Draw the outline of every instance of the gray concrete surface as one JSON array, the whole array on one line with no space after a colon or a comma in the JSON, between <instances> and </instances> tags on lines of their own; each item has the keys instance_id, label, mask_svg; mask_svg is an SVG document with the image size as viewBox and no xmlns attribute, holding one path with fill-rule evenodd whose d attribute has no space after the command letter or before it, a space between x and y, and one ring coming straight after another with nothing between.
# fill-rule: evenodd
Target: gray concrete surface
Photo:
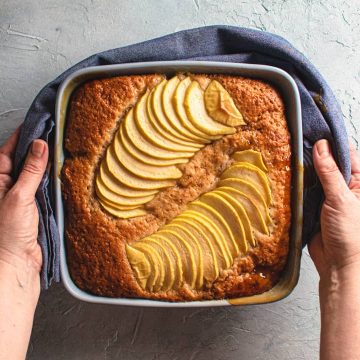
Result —
<instances>
[{"instance_id":1,"label":"gray concrete surface","mask_svg":"<svg viewBox=\"0 0 360 360\"><path fill-rule=\"evenodd\" d=\"M321 71L333 88L341 104L349 133L355 142L359 142L360 116L360 6L358 0L242 0L184 0L180 1L98 0L0 0L0 144L21 121L32 100L42 86L71 65L95 52L140 41L190 27L214 24L228 24L246 26L273 32L285 37L307 55ZM178 310L144 309L85 304L72 298L60 284L42 294L35 318L34 329L27 359L67 360L84 359L272 359L317 359L319 343L319 311L317 291L318 278L307 252L303 256L300 282L293 294L281 302L265 306L238 308Z\"/></svg>"}]
</instances>

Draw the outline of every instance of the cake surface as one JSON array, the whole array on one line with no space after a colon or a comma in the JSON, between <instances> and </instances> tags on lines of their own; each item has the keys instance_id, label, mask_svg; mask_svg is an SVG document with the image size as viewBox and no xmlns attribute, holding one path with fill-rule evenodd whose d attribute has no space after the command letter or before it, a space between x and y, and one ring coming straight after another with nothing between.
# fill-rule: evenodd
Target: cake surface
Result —
<instances>
[{"instance_id":1,"label":"cake surface","mask_svg":"<svg viewBox=\"0 0 360 360\"><path fill-rule=\"evenodd\" d=\"M81 86L73 96L68 117L64 143L66 158L62 172L62 185L65 208L65 232L69 270L72 278L78 287L93 294L114 297L139 297L172 301L230 298L261 293L271 288L277 281L286 262L288 250L291 211L290 207L291 159L290 139L285 117L284 105L277 90L262 81L232 76L216 75L189 75L192 80L197 81L204 90L212 78L223 86L230 95L245 121L245 125L235 127L234 133L225 135L200 149L184 163L176 165L182 174L173 185L159 190L150 200L143 204L144 213L137 217L120 218L106 211L100 202L96 192L96 177L105 155L125 117L138 102L142 95L165 79L162 75L150 75L117 77L91 81ZM256 245L234 258L230 266L221 270L217 277L209 283L194 288L188 285L153 292L139 284L128 258L127 248L156 232L185 211L190 203L195 201L202 195L216 190L221 176L235 162L234 154L249 149L260 152L266 166L272 195L269 211L271 221L268 234L253 230Z\"/></svg>"}]
</instances>

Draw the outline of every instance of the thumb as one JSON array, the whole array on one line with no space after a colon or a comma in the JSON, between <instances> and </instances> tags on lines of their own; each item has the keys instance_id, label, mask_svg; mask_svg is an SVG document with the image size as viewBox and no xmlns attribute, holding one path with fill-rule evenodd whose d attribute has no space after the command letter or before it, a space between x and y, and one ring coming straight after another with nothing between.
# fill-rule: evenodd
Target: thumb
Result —
<instances>
[{"instance_id":1,"label":"thumb","mask_svg":"<svg viewBox=\"0 0 360 360\"><path fill-rule=\"evenodd\" d=\"M14 188L18 190L22 193L23 197L28 199L34 197L42 179L44 173L47 166L48 156L48 147L46 142L42 140L38 139L33 141L31 148L28 154L24 164L23 168L15 185L14 184Z\"/></svg>"},{"instance_id":2,"label":"thumb","mask_svg":"<svg viewBox=\"0 0 360 360\"><path fill-rule=\"evenodd\" d=\"M344 192L348 190L348 187L336 163L330 148L329 142L326 140L320 140L314 145L313 152L313 156L315 169L322 185L325 195L328 201L330 201L335 198L336 198Z\"/></svg>"}]
</instances>

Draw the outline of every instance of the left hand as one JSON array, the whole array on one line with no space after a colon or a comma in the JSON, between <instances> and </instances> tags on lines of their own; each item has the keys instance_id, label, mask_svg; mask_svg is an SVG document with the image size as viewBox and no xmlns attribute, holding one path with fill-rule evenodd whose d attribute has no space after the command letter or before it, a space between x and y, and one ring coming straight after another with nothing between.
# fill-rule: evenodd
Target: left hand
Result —
<instances>
[{"instance_id":1,"label":"left hand","mask_svg":"<svg viewBox=\"0 0 360 360\"><path fill-rule=\"evenodd\" d=\"M12 165L12 157L17 143L19 132L19 128L0 149L0 261L1 261L17 266L22 263L27 267L31 267L40 272L42 264L42 256L41 249L37 241L39 217L37 207L35 201L35 194L40 183L46 168L48 159L48 148L46 143L42 140L35 140L32 144L23 168L16 183L14 183L11 177Z\"/></svg>"}]
</instances>

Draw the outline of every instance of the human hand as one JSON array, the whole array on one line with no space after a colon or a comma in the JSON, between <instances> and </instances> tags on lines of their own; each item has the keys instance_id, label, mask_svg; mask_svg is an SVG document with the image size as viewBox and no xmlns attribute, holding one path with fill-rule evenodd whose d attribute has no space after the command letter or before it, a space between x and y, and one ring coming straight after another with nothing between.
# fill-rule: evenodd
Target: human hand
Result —
<instances>
[{"instance_id":1,"label":"human hand","mask_svg":"<svg viewBox=\"0 0 360 360\"><path fill-rule=\"evenodd\" d=\"M320 275L320 279L329 274L332 269L340 270L346 268L350 268L354 266L360 269L360 157L353 146L351 149L351 165L352 171L351 180L348 186L338 168L331 151L329 144L326 140L320 140L314 146L313 153L314 165L324 190L325 198L321 213L321 232L314 237L308 247L310 255Z\"/></svg>"},{"instance_id":2,"label":"human hand","mask_svg":"<svg viewBox=\"0 0 360 360\"><path fill-rule=\"evenodd\" d=\"M23 168L16 183L14 183L11 177L12 165L12 158L18 138L19 132L19 128L0 149L0 261L16 266L21 265L34 268L40 273L42 263L42 255L40 247L37 241L39 216L37 207L35 201L35 193L40 183L46 168L48 159L48 148L46 143L42 140L35 140L32 144Z\"/></svg>"}]
</instances>

